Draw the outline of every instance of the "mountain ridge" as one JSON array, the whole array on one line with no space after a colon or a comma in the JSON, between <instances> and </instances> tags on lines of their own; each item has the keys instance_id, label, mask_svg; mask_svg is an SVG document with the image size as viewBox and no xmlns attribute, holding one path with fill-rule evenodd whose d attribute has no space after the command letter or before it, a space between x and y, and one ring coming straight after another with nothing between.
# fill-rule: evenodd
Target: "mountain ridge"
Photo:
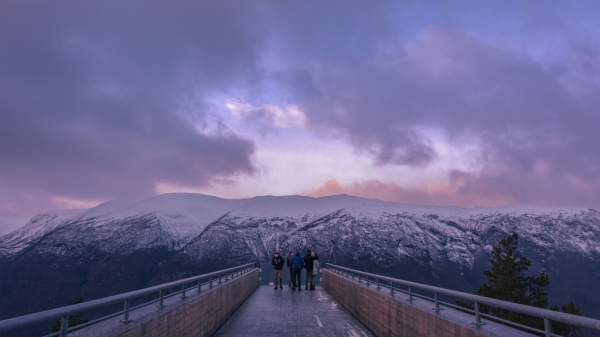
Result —
<instances>
[{"instance_id":1,"label":"mountain ridge","mask_svg":"<svg viewBox=\"0 0 600 337\"><path fill-rule=\"evenodd\" d=\"M470 209L451 206L421 206L341 195L317 198L302 196L267 196L244 199L228 199L196 194L166 194L139 201L111 201L86 210L50 211L37 214L24 226L0 238L0 269L7 271L0 278L0 319L66 305L79 295L92 299L250 262L268 262L274 251L284 252L296 248L317 251L321 261L389 276L472 293L485 280L482 271L488 268L491 248L502 238L515 232L520 236L519 250L532 260L531 274L546 270L551 276L550 297L552 304L561 304L576 299L584 309L584 315L591 316L600 313L600 295L586 295L582 289L600 289L600 212L590 208L522 205Z\"/></svg>"}]
</instances>

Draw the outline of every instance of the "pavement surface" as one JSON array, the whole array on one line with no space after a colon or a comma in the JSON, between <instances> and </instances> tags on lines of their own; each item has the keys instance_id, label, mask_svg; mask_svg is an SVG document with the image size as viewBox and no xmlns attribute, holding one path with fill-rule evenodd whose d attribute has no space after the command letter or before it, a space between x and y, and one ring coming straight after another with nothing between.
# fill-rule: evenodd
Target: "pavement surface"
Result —
<instances>
[{"instance_id":1,"label":"pavement surface","mask_svg":"<svg viewBox=\"0 0 600 337\"><path fill-rule=\"evenodd\" d=\"M350 336L355 337L374 336L371 332L321 287L317 286L315 291L306 291L303 286L302 291L293 291L285 285L283 289L274 290L272 286L263 285L258 288L220 329L214 336L291 336L295 337L306 336Z\"/></svg>"}]
</instances>

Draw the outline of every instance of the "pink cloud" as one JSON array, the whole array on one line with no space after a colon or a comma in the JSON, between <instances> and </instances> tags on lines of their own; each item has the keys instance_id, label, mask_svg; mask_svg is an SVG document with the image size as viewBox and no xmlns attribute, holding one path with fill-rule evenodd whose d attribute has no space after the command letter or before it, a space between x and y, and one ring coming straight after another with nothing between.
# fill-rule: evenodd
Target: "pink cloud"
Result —
<instances>
[{"instance_id":1,"label":"pink cloud","mask_svg":"<svg viewBox=\"0 0 600 337\"><path fill-rule=\"evenodd\" d=\"M340 194L347 194L362 197L404 203L426 205L471 207L482 206L489 207L513 204L525 204L574 205L593 207L600 207L598 203L590 203L589 200L598 200L595 190L577 179L557 191L553 185L549 184L547 189L539 188L544 185L534 181L531 185L518 185L513 180L502 185L503 176L494 177L483 174L479 175L458 171L453 171L447 180L425 185L413 187L404 187L392 182L384 182L377 180L369 180L345 184L341 184L335 179L329 180L322 185L303 194L318 197Z\"/></svg>"}]
</instances>

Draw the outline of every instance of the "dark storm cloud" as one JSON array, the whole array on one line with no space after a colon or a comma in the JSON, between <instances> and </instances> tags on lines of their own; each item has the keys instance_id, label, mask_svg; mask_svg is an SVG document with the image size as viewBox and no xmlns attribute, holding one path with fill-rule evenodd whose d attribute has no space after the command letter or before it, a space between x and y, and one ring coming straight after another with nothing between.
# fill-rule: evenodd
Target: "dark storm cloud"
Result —
<instances>
[{"instance_id":1,"label":"dark storm cloud","mask_svg":"<svg viewBox=\"0 0 600 337\"><path fill-rule=\"evenodd\" d=\"M254 23L249 16L254 10L244 2L228 2L227 6L209 2L194 4L150 2L134 6L132 2L15 2L0 3L0 189L18 191L23 197L48 194L72 198L99 200L120 197L140 197L154 194L154 183L165 183L200 186L208 183L212 177L254 172L250 157L255 149L253 143L227 131L210 113L205 98L213 92L226 89L234 82L252 82L257 55L261 42L257 29L249 29ZM11 200L4 199L2 211L19 213L18 207L9 207ZM198 133L193 123L207 128Z\"/></svg>"}]
</instances>

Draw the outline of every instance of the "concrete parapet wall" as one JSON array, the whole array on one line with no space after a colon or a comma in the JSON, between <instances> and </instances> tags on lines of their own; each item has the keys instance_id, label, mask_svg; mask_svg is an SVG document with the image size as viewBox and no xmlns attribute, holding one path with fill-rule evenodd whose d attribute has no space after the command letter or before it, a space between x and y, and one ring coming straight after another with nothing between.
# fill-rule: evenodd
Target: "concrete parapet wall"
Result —
<instances>
[{"instance_id":1,"label":"concrete parapet wall","mask_svg":"<svg viewBox=\"0 0 600 337\"><path fill-rule=\"evenodd\" d=\"M259 284L259 270L254 271L210 290L194 299L148 320L126 331L115 336L119 337L178 337L211 336L222 326L237 309L255 290Z\"/></svg>"},{"instance_id":2,"label":"concrete parapet wall","mask_svg":"<svg viewBox=\"0 0 600 337\"><path fill-rule=\"evenodd\" d=\"M259 286L259 270L255 269L246 274L241 275L219 284L217 279L213 279L213 288L206 284L202 286L202 292L198 294L197 289L191 289L186 292L186 298L182 299L177 295L164 300L165 307L161 309L157 308L155 303L131 311L130 317L133 321L125 324L119 322L121 316L110 319L68 334L74 337L105 337L109 336L120 337L187 337L212 336L231 316Z\"/></svg>"},{"instance_id":3,"label":"concrete parapet wall","mask_svg":"<svg viewBox=\"0 0 600 337\"><path fill-rule=\"evenodd\" d=\"M342 276L323 268L322 277L322 286L350 312L377 336L403 336L410 337L423 336L440 337L444 336L453 337L483 337L488 335L456 323L432 312L428 312L352 281Z\"/></svg>"}]
</instances>

